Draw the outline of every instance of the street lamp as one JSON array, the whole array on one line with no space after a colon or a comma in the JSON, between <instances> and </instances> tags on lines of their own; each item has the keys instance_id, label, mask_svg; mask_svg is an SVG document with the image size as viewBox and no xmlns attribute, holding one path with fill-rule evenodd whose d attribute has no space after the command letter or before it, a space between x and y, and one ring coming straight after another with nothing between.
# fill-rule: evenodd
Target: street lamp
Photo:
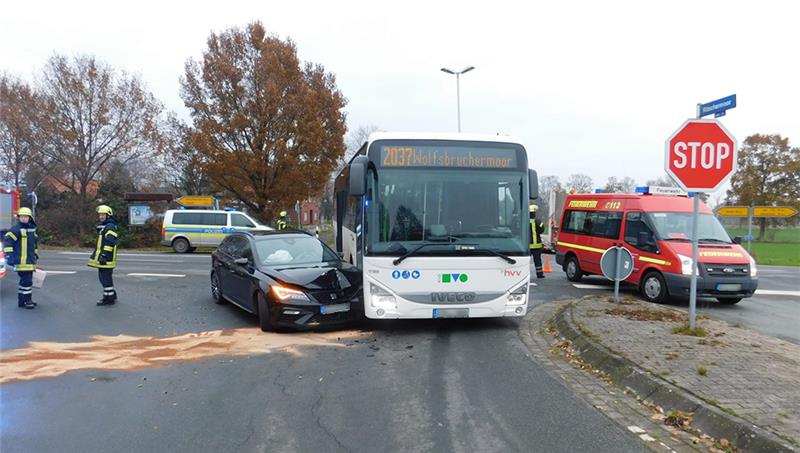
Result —
<instances>
[{"instance_id":1,"label":"street lamp","mask_svg":"<svg viewBox=\"0 0 800 453\"><path fill-rule=\"evenodd\" d=\"M446 68L441 68L441 71L456 76L457 84L457 116L458 132L461 133L460 110L460 75L468 72L476 68L470 66L465 68L460 71L454 71L450 69Z\"/></svg>"}]
</instances>

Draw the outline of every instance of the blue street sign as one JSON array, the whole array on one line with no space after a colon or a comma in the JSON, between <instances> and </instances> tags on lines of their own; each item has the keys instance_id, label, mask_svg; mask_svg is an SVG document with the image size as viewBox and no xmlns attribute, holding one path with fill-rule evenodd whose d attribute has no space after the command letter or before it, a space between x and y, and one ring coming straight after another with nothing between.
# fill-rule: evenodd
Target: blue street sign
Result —
<instances>
[{"instance_id":1,"label":"blue street sign","mask_svg":"<svg viewBox=\"0 0 800 453\"><path fill-rule=\"evenodd\" d=\"M700 118L713 114L717 117L725 116L725 111L736 107L736 94L713 101L709 103L700 105Z\"/></svg>"}]
</instances>

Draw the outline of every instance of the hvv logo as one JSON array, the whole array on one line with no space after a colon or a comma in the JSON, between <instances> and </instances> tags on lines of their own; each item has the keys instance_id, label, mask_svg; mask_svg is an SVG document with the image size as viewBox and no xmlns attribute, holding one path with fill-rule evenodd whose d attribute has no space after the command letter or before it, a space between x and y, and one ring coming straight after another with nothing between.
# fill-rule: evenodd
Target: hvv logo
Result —
<instances>
[{"instance_id":1,"label":"hvv logo","mask_svg":"<svg viewBox=\"0 0 800 453\"><path fill-rule=\"evenodd\" d=\"M521 277L522 273L522 270L518 270L506 269L501 271L502 275L506 277Z\"/></svg>"},{"instance_id":2,"label":"hvv logo","mask_svg":"<svg viewBox=\"0 0 800 453\"><path fill-rule=\"evenodd\" d=\"M462 273L449 273L445 274L440 274L438 279L440 283L457 283L455 282L466 283L469 279L468 274Z\"/></svg>"}]
</instances>

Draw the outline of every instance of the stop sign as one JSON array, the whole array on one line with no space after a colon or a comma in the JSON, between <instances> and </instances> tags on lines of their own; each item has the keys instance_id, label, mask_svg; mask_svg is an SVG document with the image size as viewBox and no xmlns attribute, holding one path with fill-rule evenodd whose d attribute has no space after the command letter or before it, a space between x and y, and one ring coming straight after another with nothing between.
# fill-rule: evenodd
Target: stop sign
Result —
<instances>
[{"instance_id":1,"label":"stop sign","mask_svg":"<svg viewBox=\"0 0 800 453\"><path fill-rule=\"evenodd\" d=\"M680 187L689 192L712 192L721 186L736 171L737 161L737 148L735 138L716 120L689 119L666 141L665 170Z\"/></svg>"}]
</instances>

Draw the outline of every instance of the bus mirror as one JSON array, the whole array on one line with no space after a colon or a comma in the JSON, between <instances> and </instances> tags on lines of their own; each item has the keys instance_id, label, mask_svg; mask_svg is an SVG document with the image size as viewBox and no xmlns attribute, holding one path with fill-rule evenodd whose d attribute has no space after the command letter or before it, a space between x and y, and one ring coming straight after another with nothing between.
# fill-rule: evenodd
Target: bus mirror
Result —
<instances>
[{"instance_id":1,"label":"bus mirror","mask_svg":"<svg viewBox=\"0 0 800 453\"><path fill-rule=\"evenodd\" d=\"M367 160L366 156L359 156L354 159L350 165L349 184L349 196L363 196L366 192L366 178Z\"/></svg>"},{"instance_id":2,"label":"bus mirror","mask_svg":"<svg viewBox=\"0 0 800 453\"><path fill-rule=\"evenodd\" d=\"M537 171L530 169L528 170L529 186L529 197L531 200L538 199L539 195L539 191L538 178Z\"/></svg>"}]
</instances>

